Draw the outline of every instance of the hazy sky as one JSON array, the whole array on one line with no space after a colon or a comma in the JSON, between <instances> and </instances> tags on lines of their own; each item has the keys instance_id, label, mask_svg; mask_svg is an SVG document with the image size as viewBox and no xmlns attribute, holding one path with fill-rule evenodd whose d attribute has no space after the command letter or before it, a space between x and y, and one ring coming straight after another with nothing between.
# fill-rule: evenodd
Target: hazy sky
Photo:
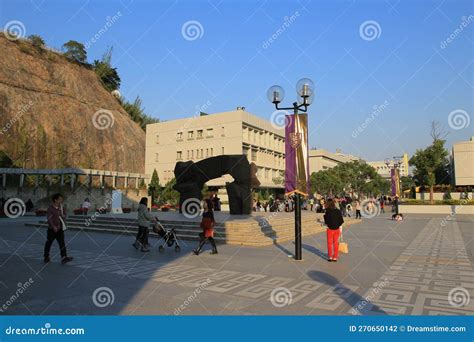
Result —
<instances>
[{"instance_id":1,"label":"hazy sky","mask_svg":"<svg viewBox=\"0 0 474 342\"><path fill-rule=\"evenodd\" d=\"M296 98L295 84L301 77L308 77L315 81L315 98L310 110L310 146L323 148L333 151L337 148L368 160L379 160L406 152L411 153L430 142L429 129L431 120L438 120L446 129L449 149L454 141L469 139L474 133L474 122L470 122L474 111L473 91L474 15L474 1L430 1L426 0L378 1L198 1L53 1L41 0L23 1L1 0L0 5L0 23L3 27L15 19L24 25L26 35L39 33L50 46L58 48L70 38L88 44L89 61L100 57L109 45L114 47L113 65L117 67L122 79L121 94L131 101L139 94L148 113L164 121L191 116L200 108L209 113L231 110L240 106L263 118L269 119L275 110L266 97L267 87L278 83L286 89L285 103L292 103Z\"/></svg>"}]
</instances>

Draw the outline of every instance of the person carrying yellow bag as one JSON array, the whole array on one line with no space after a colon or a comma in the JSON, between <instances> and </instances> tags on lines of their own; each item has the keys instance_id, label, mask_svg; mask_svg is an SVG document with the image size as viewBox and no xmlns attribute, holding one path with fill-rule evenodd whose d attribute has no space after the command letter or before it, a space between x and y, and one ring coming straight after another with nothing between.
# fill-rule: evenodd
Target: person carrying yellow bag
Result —
<instances>
[{"instance_id":1,"label":"person carrying yellow bag","mask_svg":"<svg viewBox=\"0 0 474 342\"><path fill-rule=\"evenodd\" d=\"M327 227L326 234L327 232L328 262L337 262L338 258L339 246L339 239L341 232L341 228L344 221L341 212L336 207L333 199L329 199L327 202L327 208L324 217L324 221Z\"/></svg>"}]
</instances>

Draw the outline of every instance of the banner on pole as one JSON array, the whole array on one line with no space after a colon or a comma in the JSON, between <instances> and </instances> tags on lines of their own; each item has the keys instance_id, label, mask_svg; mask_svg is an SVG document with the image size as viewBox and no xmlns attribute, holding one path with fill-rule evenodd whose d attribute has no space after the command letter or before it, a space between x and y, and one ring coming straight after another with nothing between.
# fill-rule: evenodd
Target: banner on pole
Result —
<instances>
[{"instance_id":1,"label":"banner on pole","mask_svg":"<svg viewBox=\"0 0 474 342\"><path fill-rule=\"evenodd\" d=\"M308 156L309 152L308 143L308 120L307 114L294 114L285 116L285 191L286 195L296 192L308 197L309 191L309 169Z\"/></svg>"},{"instance_id":2,"label":"banner on pole","mask_svg":"<svg viewBox=\"0 0 474 342\"><path fill-rule=\"evenodd\" d=\"M391 171L391 195L400 197L400 183L399 170L396 168L392 168Z\"/></svg>"}]
</instances>

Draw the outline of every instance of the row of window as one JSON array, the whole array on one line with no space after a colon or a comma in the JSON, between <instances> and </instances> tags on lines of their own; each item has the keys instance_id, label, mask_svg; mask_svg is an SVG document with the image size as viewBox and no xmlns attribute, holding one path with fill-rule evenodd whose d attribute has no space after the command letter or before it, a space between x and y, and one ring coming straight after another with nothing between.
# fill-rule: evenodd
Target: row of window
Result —
<instances>
[{"instance_id":1,"label":"row of window","mask_svg":"<svg viewBox=\"0 0 474 342\"><path fill-rule=\"evenodd\" d=\"M206 129L190 130L186 132L186 136L187 140L201 139L206 138L213 138L214 136L214 128L208 128ZM176 141L183 141L185 132L181 131L180 131L176 133ZM157 134L155 136L155 140L156 144L160 144L160 136L161 135ZM221 128L221 137L225 137L225 129L223 125Z\"/></svg>"},{"instance_id":2,"label":"row of window","mask_svg":"<svg viewBox=\"0 0 474 342\"><path fill-rule=\"evenodd\" d=\"M244 141L257 144L258 145L274 149L279 150L283 149L284 145L284 139L278 136L271 132L254 128L246 127L248 126L242 126L242 132Z\"/></svg>"}]
</instances>

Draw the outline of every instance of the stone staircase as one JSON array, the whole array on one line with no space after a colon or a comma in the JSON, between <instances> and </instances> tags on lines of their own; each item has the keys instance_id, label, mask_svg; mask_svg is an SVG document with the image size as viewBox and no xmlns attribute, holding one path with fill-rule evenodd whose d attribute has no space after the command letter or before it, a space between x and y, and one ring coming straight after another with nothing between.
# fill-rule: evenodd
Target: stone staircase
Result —
<instances>
[{"instance_id":1,"label":"stone staircase","mask_svg":"<svg viewBox=\"0 0 474 342\"><path fill-rule=\"evenodd\" d=\"M267 213L267 216L259 215L254 215L236 219L235 216L221 215L216 215L215 238L217 242L235 245L256 246L264 246L287 241L294 239L294 213ZM68 217L67 224L69 229L134 235L138 232L136 219L117 216L99 216L93 220L84 216L73 215ZM175 228L178 238L186 240L198 240L198 234L203 230L199 227L200 217L191 220L176 218L172 219L160 218L160 222L168 229ZM302 212L302 237L326 231L317 220L322 218L321 214ZM47 228L46 220L42 220L37 223L25 223L26 226L31 226ZM346 219L345 226L359 221ZM151 236L155 234L150 230Z\"/></svg>"}]
</instances>

